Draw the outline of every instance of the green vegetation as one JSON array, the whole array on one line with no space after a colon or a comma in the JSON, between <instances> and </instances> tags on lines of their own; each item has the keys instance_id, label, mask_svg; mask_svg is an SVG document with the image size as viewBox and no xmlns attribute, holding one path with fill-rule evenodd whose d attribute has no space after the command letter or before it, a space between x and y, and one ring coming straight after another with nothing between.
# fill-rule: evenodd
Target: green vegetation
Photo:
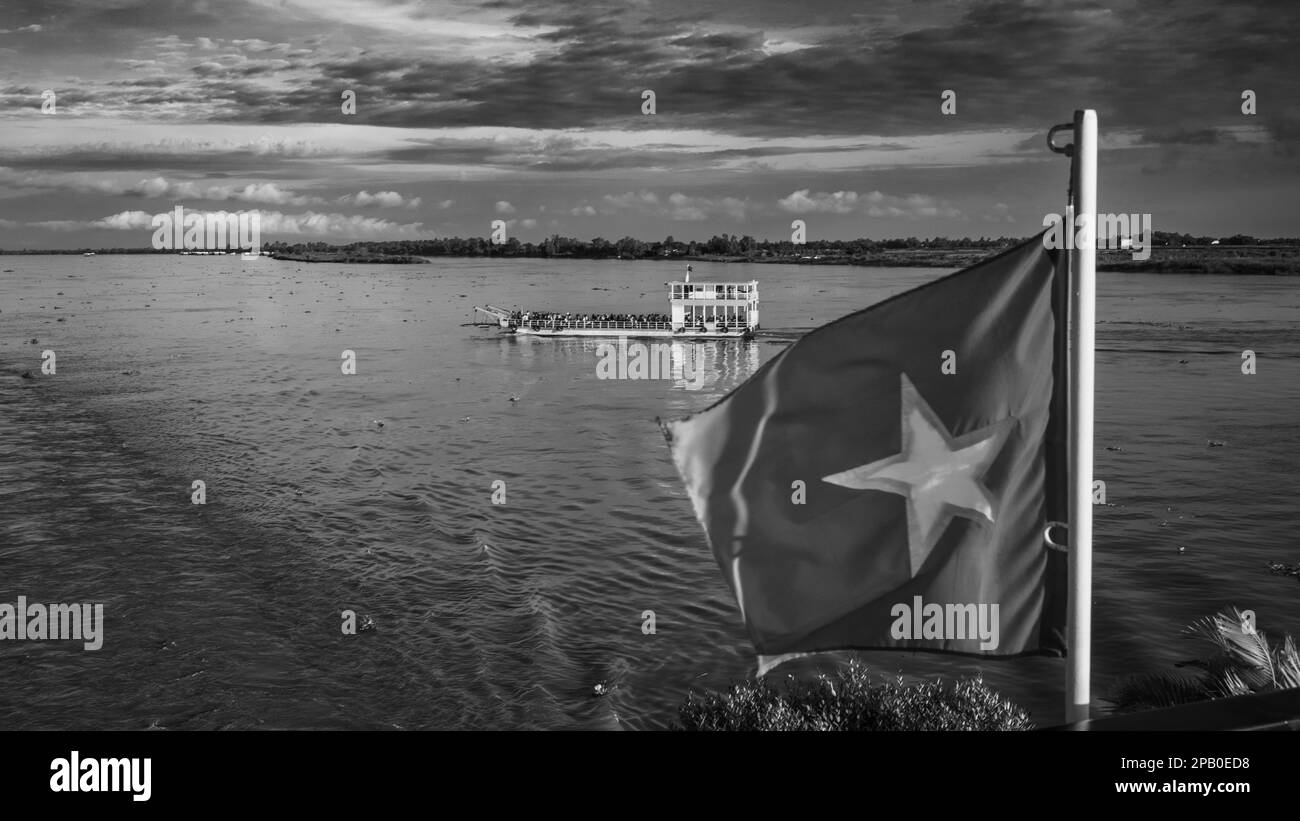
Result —
<instances>
[{"instance_id":1,"label":"green vegetation","mask_svg":"<svg viewBox=\"0 0 1300 821\"><path fill-rule=\"evenodd\" d=\"M942 239L924 240L915 238L878 240L815 240L799 246L789 241L761 241L751 237L722 234L705 241L677 241L671 235L662 241L649 242L627 237L612 242L600 237L588 241L554 235L538 243L524 242L512 237L500 245L493 245L484 237L450 237L415 240L362 242L336 246L321 242L292 244L273 242L263 247L275 254L371 254L396 256L507 257L593 259L676 259L769 262L810 261L844 263L892 253L933 255L953 251L973 254L976 259L1019 242L1016 238Z\"/></svg>"},{"instance_id":2,"label":"green vegetation","mask_svg":"<svg viewBox=\"0 0 1300 821\"><path fill-rule=\"evenodd\" d=\"M964 268L1021 242L1023 238L915 238L832 240L813 239L804 244L724 234L702 241L679 241L670 236L661 241L643 241L628 236L613 242L599 237L587 241L555 235L536 243L511 238L501 245L492 245L486 237L445 237L415 240L354 242L349 244L271 242L262 247L275 258L296 261L365 264L412 264L440 257L470 257L617 260L697 261L888 267ZM1157 231L1153 233L1149 259L1135 260L1131 251L1099 250L1097 270L1138 273L1182 273L1280 275L1300 275L1300 239L1261 239L1240 235L1220 239ZM103 248L98 253L175 253L170 250ZM8 251L12 254L81 253L89 249L50 251Z\"/></svg>"},{"instance_id":3,"label":"green vegetation","mask_svg":"<svg viewBox=\"0 0 1300 821\"><path fill-rule=\"evenodd\" d=\"M1271 646L1264 632L1253 629L1253 616L1249 619L1235 607L1226 611L1200 620L1185 628L1184 633L1207 641L1216 649L1210 656L1178 665L1195 671L1190 673L1166 672L1137 675L1120 682L1108 700L1115 704L1115 712L1132 712L1173 706L1210 699L1300 687L1300 658L1294 640L1288 635L1278 647Z\"/></svg>"},{"instance_id":4,"label":"green vegetation","mask_svg":"<svg viewBox=\"0 0 1300 821\"><path fill-rule=\"evenodd\" d=\"M1148 260L1133 260L1131 252L1098 251L1097 270L1106 271L1142 273L1178 273L1260 275L1292 275L1300 273L1300 245L1229 245L1221 244L1217 246L1155 246Z\"/></svg>"},{"instance_id":5,"label":"green vegetation","mask_svg":"<svg viewBox=\"0 0 1300 821\"><path fill-rule=\"evenodd\" d=\"M788 676L780 687L763 678L744 680L722 693L691 691L679 708L679 729L707 731L808 730L1034 730L1028 713L989 688L980 678L963 678L949 685L937 680L906 686L901 679L874 681L864 666L853 660L848 666L805 683ZM1279 646L1272 645L1263 631L1255 630L1253 616L1233 608L1188 625L1183 634L1206 641L1215 649L1206 657L1178 665L1191 672L1161 672L1132 676L1119 682L1106 700L1112 702L1116 713L1140 712L1218 698L1300 687L1300 654L1292 637L1285 637Z\"/></svg>"},{"instance_id":6,"label":"green vegetation","mask_svg":"<svg viewBox=\"0 0 1300 821\"><path fill-rule=\"evenodd\" d=\"M605 259L716 259L730 261L814 261L826 264L876 264L874 260L885 258L907 260L914 258L949 259L954 255L971 255L976 259L1013 246L1025 239L1012 237L913 238L833 240L813 239L798 245L788 240L762 240L723 233L704 241L679 241L670 236L661 241L642 241L629 236L612 242L600 236L589 241L555 235L535 244L514 238L495 246L483 237L448 237L414 240L359 242L335 246L322 242L289 244L276 242L263 246L270 251L297 254L313 252L338 254L359 253L400 256L476 256ZM1300 239L1259 240L1241 234L1223 239L1153 231L1152 244L1154 251L1190 248L1213 254L1231 249L1254 257L1258 248L1288 248L1300 254ZM1129 251L1116 256L1131 258Z\"/></svg>"},{"instance_id":7,"label":"green vegetation","mask_svg":"<svg viewBox=\"0 0 1300 821\"><path fill-rule=\"evenodd\" d=\"M678 262L695 261L858 266L964 268L1016 244L1021 238L970 238L814 240L798 245L787 240L773 241L723 234L702 242L681 242L670 236L659 242L646 242L628 236L614 242L599 237L586 241L555 235L539 243L523 242L515 237L498 246L481 237L355 243L339 246L317 243L296 244L272 243L265 247L278 258L318 261L408 262L420 258L455 257L652 260ZM1123 272L1279 275L1300 274L1300 240L1285 239L1261 240L1237 235L1215 243L1212 238L1154 232L1148 260L1134 260L1131 251L1099 251L1098 270Z\"/></svg>"},{"instance_id":8,"label":"green vegetation","mask_svg":"<svg viewBox=\"0 0 1300 821\"><path fill-rule=\"evenodd\" d=\"M782 689L770 684L766 678L747 680L732 687L726 694L691 692L679 709L680 730L1025 730L1033 728L1027 713L988 688L981 679L962 679L949 686L937 680L904 687L901 680L873 683L866 669L856 661L830 675L823 674L810 683L787 678Z\"/></svg>"},{"instance_id":9,"label":"green vegetation","mask_svg":"<svg viewBox=\"0 0 1300 821\"><path fill-rule=\"evenodd\" d=\"M275 251L270 253L271 258L279 260L309 262L324 262L362 264L423 264L428 261L422 257L406 255L391 255L359 252L336 253L306 252L283 252Z\"/></svg>"}]
</instances>

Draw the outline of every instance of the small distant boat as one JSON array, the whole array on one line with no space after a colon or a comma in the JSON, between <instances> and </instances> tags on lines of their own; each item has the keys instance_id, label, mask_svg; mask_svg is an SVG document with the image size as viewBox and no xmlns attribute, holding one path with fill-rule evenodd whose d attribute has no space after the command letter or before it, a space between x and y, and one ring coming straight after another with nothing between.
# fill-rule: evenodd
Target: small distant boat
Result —
<instances>
[{"instance_id":1,"label":"small distant boat","mask_svg":"<svg viewBox=\"0 0 1300 821\"><path fill-rule=\"evenodd\" d=\"M689 282L689 272L686 280L664 283L668 290L669 313L661 319L650 319L625 313L621 319L606 319L607 314L593 314L517 311L508 311L496 306L474 307L475 311L491 317L502 328L513 334L546 337L609 337L614 336L685 339L751 338L760 325L758 282Z\"/></svg>"},{"instance_id":2,"label":"small distant boat","mask_svg":"<svg viewBox=\"0 0 1300 821\"><path fill-rule=\"evenodd\" d=\"M87 257L96 255L96 252L90 251L92 252L84 252L83 255Z\"/></svg>"}]
</instances>

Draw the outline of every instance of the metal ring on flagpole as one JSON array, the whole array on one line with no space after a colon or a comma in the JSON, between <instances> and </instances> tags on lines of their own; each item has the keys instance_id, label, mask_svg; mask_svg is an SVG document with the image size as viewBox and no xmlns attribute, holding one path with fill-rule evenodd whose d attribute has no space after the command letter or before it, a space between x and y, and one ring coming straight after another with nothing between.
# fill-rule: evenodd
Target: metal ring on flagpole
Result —
<instances>
[{"instance_id":1,"label":"metal ring on flagpole","mask_svg":"<svg viewBox=\"0 0 1300 821\"><path fill-rule=\"evenodd\" d=\"M1068 524L1063 522L1055 521L1049 521L1043 532L1043 539L1046 545L1057 550L1068 551L1068 544L1057 543L1051 537L1050 533L1053 528L1058 527L1068 531Z\"/></svg>"},{"instance_id":2,"label":"metal ring on flagpole","mask_svg":"<svg viewBox=\"0 0 1300 821\"><path fill-rule=\"evenodd\" d=\"M1073 143L1069 143L1063 146L1058 147L1054 142L1054 137L1059 131L1068 130L1073 131L1074 127L1074 122L1052 126L1049 130L1047 137L1047 145L1051 151L1069 156L1073 156Z\"/></svg>"}]
</instances>

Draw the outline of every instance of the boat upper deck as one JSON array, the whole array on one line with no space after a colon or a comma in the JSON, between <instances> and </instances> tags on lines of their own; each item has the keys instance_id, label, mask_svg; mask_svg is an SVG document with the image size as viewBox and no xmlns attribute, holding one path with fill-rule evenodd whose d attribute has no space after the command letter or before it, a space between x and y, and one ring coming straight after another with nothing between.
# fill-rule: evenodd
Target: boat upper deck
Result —
<instances>
[{"instance_id":1,"label":"boat upper deck","mask_svg":"<svg viewBox=\"0 0 1300 821\"><path fill-rule=\"evenodd\" d=\"M666 283L670 302L681 300L710 300L722 302L758 304L758 281L738 282L721 282L707 281L701 282L671 281Z\"/></svg>"}]
</instances>

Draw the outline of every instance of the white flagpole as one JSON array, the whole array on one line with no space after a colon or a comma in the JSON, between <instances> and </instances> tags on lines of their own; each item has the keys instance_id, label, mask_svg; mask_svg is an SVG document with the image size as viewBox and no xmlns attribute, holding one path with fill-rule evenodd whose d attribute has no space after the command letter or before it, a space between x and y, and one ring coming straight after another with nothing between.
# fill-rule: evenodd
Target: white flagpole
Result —
<instances>
[{"instance_id":1,"label":"white flagpole","mask_svg":"<svg viewBox=\"0 0 1300 821\"><path fill-rule=\"evenodd\" d=\"M1097 156L1097 116L1093 109L1074 112L1074 160L1077 164L1075 221L1082 229L1086 224L1086 236L1075 242L1071 263L1071 382L1069 424L1070 429L1069 547L1069 593L1067 627L1068 666L1066 696L1066 723L1089 719L1092 581L1092 496L1093 462Z\"/></svg>"}]
</instances>

